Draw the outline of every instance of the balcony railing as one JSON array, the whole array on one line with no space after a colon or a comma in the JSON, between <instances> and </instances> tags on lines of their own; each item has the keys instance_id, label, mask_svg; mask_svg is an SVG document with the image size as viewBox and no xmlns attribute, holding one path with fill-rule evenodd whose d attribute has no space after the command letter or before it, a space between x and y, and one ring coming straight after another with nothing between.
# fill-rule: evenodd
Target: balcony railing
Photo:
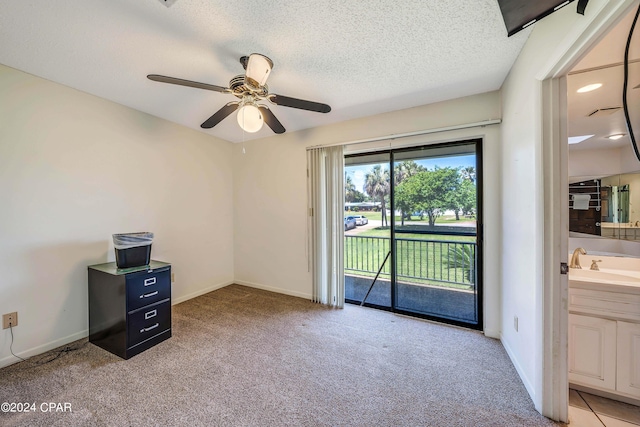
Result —
<instances>
[{"instance_id":1,"label":"balcony railing","mask_svg":"<svg viewBox=\"0 0 640 427\"><path fill-rule=\"evenodd\" d=\"M469 290L475 290L476 264L476 242L436 240L426 240L410 238L396 238L396 273L398 281L416 284L439 286ZM390 239L382 237L345 236L345 255L344 266L345 274L372 276L376 274L390 249ZM391 274L391 260L389 259L380 273L380 277L389 279Z\"/></svg>"}]
</instances>

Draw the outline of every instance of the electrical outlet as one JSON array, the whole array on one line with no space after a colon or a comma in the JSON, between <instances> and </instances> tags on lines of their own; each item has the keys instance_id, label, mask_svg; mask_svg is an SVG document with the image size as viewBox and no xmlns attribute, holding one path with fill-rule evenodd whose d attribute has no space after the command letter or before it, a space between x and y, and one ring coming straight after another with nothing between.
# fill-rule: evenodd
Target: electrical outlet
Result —
<instances>
[{"instance_id":1,"label":"electrical outlet","mask_svg":"<svg viewBox=\"0 0 640 427\"><path fill-rule=\"evenodd\" d=\"M175 281L175 273L171 273L171 282L174 283Z\"/></svg>"},{"instance_id":2,"label":"electrical outlet","mask_svg":"<svg viewBox=\"0 0 640 427\"><path fill-rule=\"evenodd\" d=\"M514 328L517 333L518 330L518 317L516 316L514 316Z\"/></svg>"},{"instance_id":3,"label":"electrical outlet","mask_svg":"<svg viewBox=\"0 0 640 427\"><path fill-rule=\"evenodd\" d=\"M17 312L11 312L13 313L8 313L3 315L3 329L7 329L11 326L12 327L16 327L18 324L18 317Z\"/></svg>"}]
</instances>

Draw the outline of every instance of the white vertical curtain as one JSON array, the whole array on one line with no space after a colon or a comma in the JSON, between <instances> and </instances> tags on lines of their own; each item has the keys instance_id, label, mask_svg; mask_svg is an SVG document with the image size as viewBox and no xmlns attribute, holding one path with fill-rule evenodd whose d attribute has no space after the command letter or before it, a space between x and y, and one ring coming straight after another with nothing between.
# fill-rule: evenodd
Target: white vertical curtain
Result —
<instances>
[{"instance_id":1,"label":"white vertical curtain","mask_svg":"<svg viewBox=\"0 0 640 427\"><path fill-rule=\"evenodd\" d=\"M313 300L319 303L340 308L344 306L343 240L344 236L344 183L343 179L344 163L343 147L339 146L310 149L307 153L307 162L309 181L309 192L310 238L313 281Z\"/></svg>"}]
</instances>

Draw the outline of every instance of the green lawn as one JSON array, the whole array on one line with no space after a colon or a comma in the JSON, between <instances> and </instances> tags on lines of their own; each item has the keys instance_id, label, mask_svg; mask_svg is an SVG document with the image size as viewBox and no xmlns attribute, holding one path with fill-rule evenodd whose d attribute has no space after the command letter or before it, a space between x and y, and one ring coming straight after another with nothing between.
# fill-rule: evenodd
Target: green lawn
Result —
<instances>
[{"instance_id":1,"label":"green lawn","mask_svg":"<svg viewBox=\"0 0 640 427\"><path fill-rule=\"evenodd\" d=\"M369 219L372 219L381 220L381 212L361 211L363 212L345 211L344 214L345 217L352 216L356 216L360 215L364 216Z\"/></svg>"},{"instance_id":2,"label":"green lawn","mask_svg":"<svg viewBox=\"0 0 640 427\"><path fill-rule=\"evenodd\" d=\"M436 219L436 224L453 224L462 222L475 221L475 218L471 218L463 216L460 216L460 220L456 220L454 215L449 216L441 216ZM377 212L363 211L361 212L345 211L344 215L345 217L350 216L362 215L369 219L377 220L382 221L382 216L381 212ZM407 225L416 223L417 224L421 224L428 223L428 217L424 216L421 221L419 216L412 216L410 220L405 219L405 224ZM401 219L400 215L395 215L396 224L401 224Z\"/></svg>"},{"instance_id":3,"label":"green lawn","mask_svg":"<svg viewBox=\"0 0 640 427\"><path fill-rule=\"evenodd\" d=\"M469 280L470 271L475 271L475 246L458 244L455 242L474 242L476 237L468 236L410 234L397 234L397 270L399 278L404 281L463 289L474 289L473 277ZM389 251L389 230L373 229L353 237L345 237L345 272L366 276L374 276ZM389 258L381 274L389 278L391 260ZM357 237L373 237L369 239Z\"/></svg>"},{"instance_id":4,"label":"green lawn","mask_svg":"<svg viewBox=\"0 0 640 427\"><path fill-rule=\"evenodd\" d=\"M396 229L396 237L403 239L416 239L429 240L474 242L477 238L474 236L462 236L452 235L430 234L400 233ZM366 237L381 237L390 238L390 231L389 227L379 227L356 234L357 236Z\"/></svg>"}]
</instances>

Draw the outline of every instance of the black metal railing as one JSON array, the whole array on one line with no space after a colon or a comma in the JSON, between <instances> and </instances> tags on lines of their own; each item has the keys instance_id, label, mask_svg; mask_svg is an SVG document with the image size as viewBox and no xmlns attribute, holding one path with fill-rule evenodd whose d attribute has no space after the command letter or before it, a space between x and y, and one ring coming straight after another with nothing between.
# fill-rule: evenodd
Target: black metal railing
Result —
<instances>
[{"instance_id":1,"label":"black metal railing","mask_svg":"<svg viewBox=\"0 0 640 427\"><path fill-rule=\"evenodd\" d=\"M396 268L397 280L412 283L436 285L467 289L475 289L476 265L476 242L436 240L428 240L409 238L396 238ZM369 276L376 274L390 249L390 239L382 237L345 236L344 255L344 272ZM379 277L389 279L391 272L391 262L387 261Z\"/></svg>"}]
</instances>

